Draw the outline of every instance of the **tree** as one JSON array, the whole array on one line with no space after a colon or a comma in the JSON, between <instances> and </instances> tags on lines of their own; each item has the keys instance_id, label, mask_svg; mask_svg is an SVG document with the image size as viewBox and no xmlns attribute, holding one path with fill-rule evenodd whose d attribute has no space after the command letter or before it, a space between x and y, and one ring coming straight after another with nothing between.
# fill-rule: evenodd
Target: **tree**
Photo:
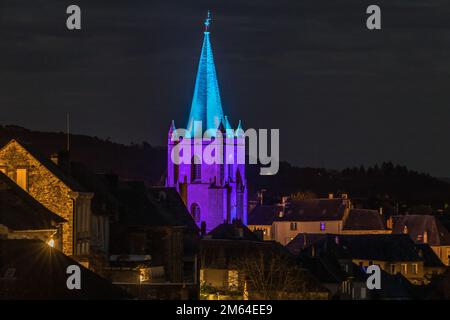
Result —
<instances>
[{"instance_id":1,"label":"tree","mask_svg":"<svg viewBox=\"0 0 450 320\"><path fill-rule=\"evenodd\" d=\"M237 262L237 266L244 274L248 284L248 290L255 297L267 300L290 299L288 298L300 299L317 298L312 295L322 290L301 267L289 254L275 248L259 248L243 256Z\"/></svg>"}]
</instances>

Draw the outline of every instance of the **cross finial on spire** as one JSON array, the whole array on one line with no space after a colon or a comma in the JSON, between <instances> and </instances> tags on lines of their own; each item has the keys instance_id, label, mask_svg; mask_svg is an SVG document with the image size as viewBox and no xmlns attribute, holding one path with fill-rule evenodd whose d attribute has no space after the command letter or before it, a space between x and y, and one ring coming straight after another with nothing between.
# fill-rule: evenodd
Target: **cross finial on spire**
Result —
<instances>
[{"instance_id":1,"label":"cross finial on spire","mask_svg":"<svg viewBox=\"0 0 450 320\"><path fill-rule=\"evenodd\" d=\"M211 21L211 13L209 9L207 13L207 18L206 18L204 23L205 27L205 32L209 32L209 28Z\"/></svg>"}]
</instances>

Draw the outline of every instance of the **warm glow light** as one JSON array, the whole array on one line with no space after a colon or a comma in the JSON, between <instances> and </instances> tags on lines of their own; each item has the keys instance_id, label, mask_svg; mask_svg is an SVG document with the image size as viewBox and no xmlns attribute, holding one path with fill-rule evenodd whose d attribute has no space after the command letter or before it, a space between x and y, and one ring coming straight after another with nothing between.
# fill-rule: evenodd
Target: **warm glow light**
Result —
<instances>
[{"instance_id":1,"label":"warm glow light","mask_svg":"<svg viewBox=\"0 0 450 320\"><path fill-rule=\"evenodd\" d=\"M51 247L53 248L55 244L55 242L53 238L52 238L48 240L47 244Z\"/></svg>"}]
</instances>

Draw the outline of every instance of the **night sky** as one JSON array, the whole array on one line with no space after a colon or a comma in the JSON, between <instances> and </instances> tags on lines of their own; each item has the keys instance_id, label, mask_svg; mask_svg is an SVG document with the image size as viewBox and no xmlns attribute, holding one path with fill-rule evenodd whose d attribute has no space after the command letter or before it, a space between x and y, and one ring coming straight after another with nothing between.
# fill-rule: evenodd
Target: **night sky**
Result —
<instances>
[{"instance_id":1,"label":"night sky","mask_svg":"<svg viewBox=\"0 0 450 320\"><path fill-rule=\"evenodd\" d=\"M337 0L142 1L122 1L0 0L0 124L14 124L41 131L64 131L67 111L71 116L72 132L107 138L124 143L147 141L154 145L165 145L170 121L174 118L178 127L184 127L187 122L203 35L203 21L209 8L213 11L211 37L224 110L233 125L241 118L245 128L280 128L281 158L301 166L340 168L362 164L369 165L389 160L438 176L450 176L450 2L446 0L391 0L387 1ZM366 7L377 3L382 9L382 31L369 31L366 27ZM66 6L76 4L82 8L82 31L66 30Z\"/></svg>"}]
</instances>

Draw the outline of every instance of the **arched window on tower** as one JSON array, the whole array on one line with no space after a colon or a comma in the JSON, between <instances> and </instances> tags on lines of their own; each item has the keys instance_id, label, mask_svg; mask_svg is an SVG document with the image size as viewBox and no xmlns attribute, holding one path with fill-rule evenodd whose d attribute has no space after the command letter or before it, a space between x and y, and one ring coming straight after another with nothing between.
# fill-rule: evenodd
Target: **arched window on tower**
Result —
<instances>
[{"instance_id":1,"label":"arched window on tower","mask_svg":"<svg viewBox=\"0 0 450 320\"><path fill-rule=\"evenodd\" d=\"M219 185L222 185L224 182L224 164L219 164Z\"/></svg>"},{"instance_id":2,"label":"arched window on tower","mask_svg":"<svg viewBox=\"0 0 450 320\"><path fill-rule=\"evenodd\" d=\"M201 164L199 159L197 156L193 156L192 158L191 165L191 181L194 182L200 182L201 180Z\"/></svg>"},{"instance_id":3,"label":"arched window on tower","mask_svg":"<svg viewBox=\"0 0 450 320\"><path fill-rule=\"evenodd\" d=\"M174 174L173 176L174 180L173 182L175 186L178 184L179 176L179 166L178 164L174 164Z\"/></svg>"},{"instance_id":4,"label":"arched window on tower","mask_svg":"<svg viewBox=\"0 0 450 320\"><path fill-rule=\"evenodd\" d=\"M239 168L236 172L236 178L237 188L238 190L242 189L243 185L242 177L241 176Z\"/></svg>"},{"instance_id":5,"label":"arched window on tower","mask_svg":"<svg viewBox=\"0 0 450 320\"><path fill-rule=\"evenodd\" d=\"M193 218L196 223L200 222L200 208L198 204L196 203L192 203L191 206L191 214Z\"/></svg>"},{"instance_id":6,"label":"arched window on tower","mask_svg":"<svg viewBox=\"0 0 450 320\"><path fill-rule=\"evenodd\" d=\"M228 164L228 177L230 181L233 181L233 164Z\"/></svg>"}]
</instances>

